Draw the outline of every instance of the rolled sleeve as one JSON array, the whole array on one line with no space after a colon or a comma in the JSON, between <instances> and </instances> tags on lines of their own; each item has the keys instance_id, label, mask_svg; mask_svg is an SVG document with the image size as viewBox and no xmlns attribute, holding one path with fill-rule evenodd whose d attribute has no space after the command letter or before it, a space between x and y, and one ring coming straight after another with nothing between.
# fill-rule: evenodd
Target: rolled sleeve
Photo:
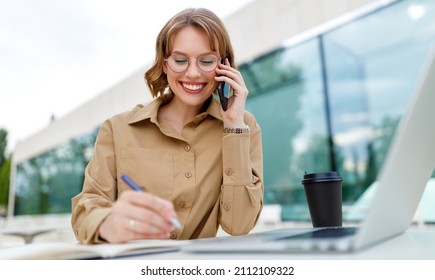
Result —
<instances>
[{"instance_id":1,"label":"rolled sleeve","mask_svg":"<svg viewBox=\"0 0 435 280\"><path fill-rule=\"evenodd\" d=\"M71 222L76 237L80 243L100 243L104 241L99 238L98 232L98 228L105 218L109 215L112 206L116 198L116 180L115 161L112 131L111 126L109 122L105 122L100 129L96 142L96 147L92 158L85 170L85 178L82 192L72 198L72 218Z\"/></svg>"},{"instance_id":2,"label":"rolled sleeve","mask_svg":"<svg viewBox=\"0 0 435 280\"><path fill-rule=\"evenodd\" d=\"M263 181L261 134L260 128L254 123L250 133L234 134L224 134L223 141L223 184L221 188L220 219L220 223L223 229L228 233L234 235L240 235L248 233L254 227L257 222L263 206L263 196L264 192Z\"/></svg>"},{"instance_id":3,"label":"rolled sleeve","mask_svg":"<svg viewBox=\"0 0 435 280\"><path fill-rule=\"evenodd\" d=\"M246 185L251 183L252 179L252 169L250 161L250 133L246 133L240 134L229 133L224 135L223 140L223 147L225 147L223 150L223 185L239 185L241 184Z\"/></svg>"}]
</instances>

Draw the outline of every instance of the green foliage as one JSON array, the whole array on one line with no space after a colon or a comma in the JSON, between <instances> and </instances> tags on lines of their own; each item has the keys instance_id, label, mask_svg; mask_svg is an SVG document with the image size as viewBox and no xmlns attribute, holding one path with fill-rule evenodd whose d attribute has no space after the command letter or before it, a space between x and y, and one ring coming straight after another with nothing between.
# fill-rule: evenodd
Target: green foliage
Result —
<instances>
[{"instance_id":1,"label":"green foliage","mask_svg":"<svg viewBox=\"0 0 435 280\"><path fill-rule=\"evenodd\" d=\"M6 208L8 204L9 188L10 178L11 164L11 160L9 159L5 159L3 163L0 167L0 205Z\"/></svg>"},{"instance_id":2,"label":"green foliage","mask_svg":"<svg viewBox=\"0 0 435 280\"><path fill-rule=\"evenodd\" d=\"M0 129L0 166L2 165L6 158L7 138L8 133L5 129L1 128Z\"/></svg>"},{"instance_id":3,"label":"green foliage","mask_svg":"<svg viewBox=\"0 0 435 280\"><path fill-rule=\"evenodd\" d=\"M0 216L6 214L7 204L8 206L9 186L10 178L11 162L10 158L6 154L7 142L7 138L8 132L4 129L0 129Z\"/></svg>"}]
</instances>

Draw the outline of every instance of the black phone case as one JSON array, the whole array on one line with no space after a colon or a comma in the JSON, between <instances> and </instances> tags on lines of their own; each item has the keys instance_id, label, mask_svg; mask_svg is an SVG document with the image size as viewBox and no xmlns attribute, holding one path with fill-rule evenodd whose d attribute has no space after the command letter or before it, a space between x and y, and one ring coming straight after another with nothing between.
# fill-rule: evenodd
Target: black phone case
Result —
<instances>
[{"instance_id":1,"label":"black phone case","mask_svg":"<svg viewBox=\"0 0 435 280\"><path fill-rule=\"evenodd\" d=\"M217 90L222 108L225 112L228 109L230 96L230 87L227 83L223 82L218 82L217 89ZM223 65L224 62L224 58L220 60Z\"/></svg>"}]
</instances>

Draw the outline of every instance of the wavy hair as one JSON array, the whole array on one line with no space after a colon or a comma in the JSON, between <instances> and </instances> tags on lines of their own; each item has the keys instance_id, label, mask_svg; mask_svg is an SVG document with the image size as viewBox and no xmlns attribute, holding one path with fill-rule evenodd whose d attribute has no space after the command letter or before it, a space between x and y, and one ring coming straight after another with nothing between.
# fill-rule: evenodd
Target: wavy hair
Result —
<instances>
[{"instance_id":1,"label":"wavy hair","mask_svg":"<svg viewBox=\"0 0 435 280\"><path fill-rule=\"evenodd\" d=\"M144 77L153 97L158 97L164 94L167 89L171 92L168 86L167 76L163 70L164 59L168 57L172 51L172 39L176 33L188 26L192 26L201 30L207 34L212 51L217 51L222 57L227 56L233 68L235 66L233 48L227 31L223 23L216 14L209 10L204 8L189 8L178 13L169 20L164 26L157 37L156 44L156 55L155 60L150 69L145 72Z\"/></svg>"}]
</instances>

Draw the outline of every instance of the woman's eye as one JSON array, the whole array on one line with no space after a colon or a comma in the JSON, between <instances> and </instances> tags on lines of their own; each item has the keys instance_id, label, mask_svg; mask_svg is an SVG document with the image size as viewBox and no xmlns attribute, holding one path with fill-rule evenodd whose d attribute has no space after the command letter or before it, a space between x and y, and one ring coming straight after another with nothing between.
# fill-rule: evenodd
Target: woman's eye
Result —
<instances>
[{"instance_id":1,"label":"woman's eye","mask_svg":"<svg viewBox=\"0 0 435 280\"><path fill-rule=\"evenodd\" d=\"M174 59L176 63L180 64L184 64L188 62L188 60L184 58L178 58Z\"/></svg>"},{"instance_id":2,"label":"woman's eye","mask_svg":"<svg viewBox=\"0 0 435 280\"><path fill-rule=\"evenodd\" d=\"M212 60L201 60L200 63L203 64L207 65L212 64L215 62Z\"/></svg>"}]
</instances>

